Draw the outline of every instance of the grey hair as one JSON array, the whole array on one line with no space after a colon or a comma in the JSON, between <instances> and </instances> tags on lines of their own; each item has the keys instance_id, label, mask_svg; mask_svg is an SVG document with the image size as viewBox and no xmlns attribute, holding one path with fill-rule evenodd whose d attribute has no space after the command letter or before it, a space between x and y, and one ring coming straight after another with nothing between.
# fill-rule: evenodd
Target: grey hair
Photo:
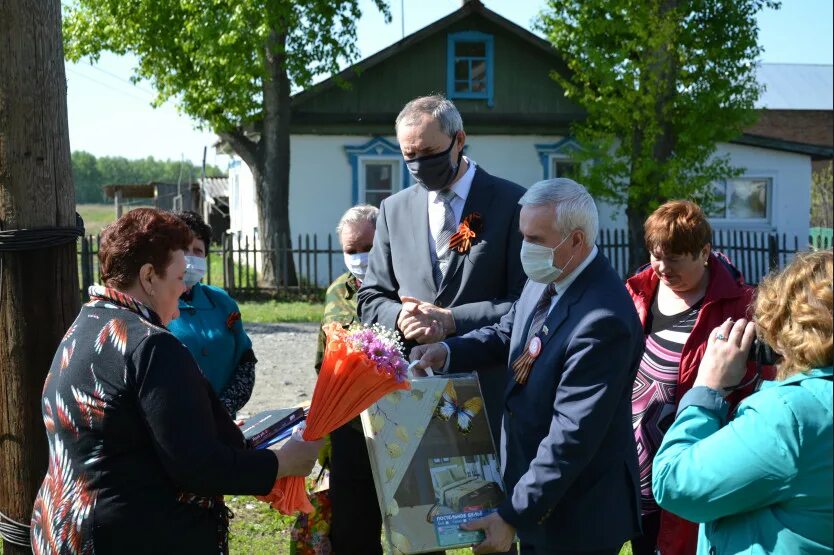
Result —
<instances>
[{"instance_id":1,"label":"grey hair","mask_svg":"<svg viewBox=\"0 0 834 555\"><path fill-rule=\"evenodd\" d=\"M566 235L577 228L584 232L586 245L591 246L596 242L599 226L597 207L593 199L584 186L568 178L555 178L537 182L529 188L519 201L522 206L530 206L553 205L555 209L556 230Z\"/></svg>"},{"instance_id":2,"label":"grey hair","mask_svg":"<svg viewBox=\"0 0 834 555\"><path fill-rule=\"evenodd\" d=\"M458 132L463 130L463 123L462 118L454 103L441 95L424 96L416 98L407 103L396 118L395 128L398 132L401 125L412 126L419 122L423 115L428 115L437 120L443 133L451 137L455 136Z\"/></svg>"},{"instance_id":3,"label":"grey hair","mask_svg":"<svg viewBox=\"0 0 834 555\"><path fill-rule=\"evenodd\" d=\"M359 205L349 208L341 217L336 228L336 233L341 242L341 235L346 226L350 225L354 225L362 223L370 223L375 229L379 209L374 205Z\"/></svg>"}]
</instances>

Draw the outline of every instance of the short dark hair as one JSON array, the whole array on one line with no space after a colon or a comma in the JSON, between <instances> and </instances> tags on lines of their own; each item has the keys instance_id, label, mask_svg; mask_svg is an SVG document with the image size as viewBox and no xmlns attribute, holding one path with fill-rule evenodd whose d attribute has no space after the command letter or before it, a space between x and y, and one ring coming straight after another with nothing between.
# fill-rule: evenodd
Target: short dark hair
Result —
<instances>
[{"instance_id":1,"label":"short dark hair","mask_svg":"<svg viewBox=\"0 0 834 555\"><path fill-rule=\"evenodd\" d=\"M138 278L140 269L144 264L151 263L157 274L164 277L166 268L170 261L172 251L188 249L192 239L192 233L184 222L170 213L152 208L138 208L127 213L103 229L98 254L103 282L106 286L121 289L129 288Z\"/></svg>"},{"instance_id":2,"label":"short dark hair","mask_svg":"<svg viewBox=\"0 0 834 555\"><path fill-rule=\"evenodd\" d=\"M173 214L181 219L189 228L196 238L201 239L204 243L206 249L208 249L211 243L212 229L203 219L200 215L192 211L178 211Z\"/></svg>"}]
</instances>

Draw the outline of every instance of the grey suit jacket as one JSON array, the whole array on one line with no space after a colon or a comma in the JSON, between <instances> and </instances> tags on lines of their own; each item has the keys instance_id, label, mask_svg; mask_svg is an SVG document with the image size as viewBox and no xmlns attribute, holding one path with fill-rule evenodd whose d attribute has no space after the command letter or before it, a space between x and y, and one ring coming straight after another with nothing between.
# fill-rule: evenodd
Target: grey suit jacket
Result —
<instances>
[{"instance_id":1,"label":"grey suit jacket","mask_svg":"<svg viewBox=\"0 0 834 555\"><path fill-rule=\"evenodd\" d=\"M546 285L529 282L511 311L497 324L448 341L451 353L449 372L472 363L483 364L496 359L505 361L508 375L501 443L503 477L511 496L498 508L503 519L515 527L522 542L538 546L574 550L618 549L624 542L640 533L639 478L636 451L631 422L631 389L644 347L643 331L635 309L623 283L604 256L599 252L563 295L544 323L548 330L526 385L517 385L507 368L524 350L532 313Z\"/></svg>"},{"instance_id":2,"label":"grey suit jacket","mask_svg":"<svg viewBox=\"0 0 834 555\"><path fill-rule=\"evenodd\" d=\"M454 316L458 335L495 323L508 312L523 288L525 277L520 262L521 235L518 228L519 200L525 191L520 185L492 176L478 165L463 211L463 217L476 212L482 215L482 228L468 253L463 254L453 251L449 269L439 288L434 283L429 241L428 194L422 186L413 186L386 199L382 203L367 275L358 294L358 313L363 323L380 323L394 330L401 309L400 296L411 296L451 310ZM483 366L469 365L466 370L479 372L489 420L496 442L499 435L505 377L502 361L497 369L494 360Z\"/></svg>"}]
</instances>

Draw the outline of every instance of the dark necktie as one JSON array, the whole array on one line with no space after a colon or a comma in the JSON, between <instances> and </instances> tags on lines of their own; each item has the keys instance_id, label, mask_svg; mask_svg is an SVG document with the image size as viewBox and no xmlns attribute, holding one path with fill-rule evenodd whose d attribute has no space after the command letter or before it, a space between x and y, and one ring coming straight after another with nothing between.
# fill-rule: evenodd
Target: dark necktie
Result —
<instances>
[{"instance_id":1,"label":"dark necktie","mask_svg":"<svg viewBox=\"0 0 834 555\"><path fill-rule=\"evenodd\" d=\"M555 283L550 283L544 290L540 298L535 307L526 338L525 348L521 355L513 362L512 366L516 382L520 384L525 384L529 376L531 368L536 357L540 354L541 346L541 340L538 336L542 330L543 325L550 310L551 303L553 298L557 293ZM535 340L537 343L531 351L531 346Z\"/></svg>"},{"instance_id":2,"label":"dark necktie","mask_svg":"<svg viewBox=\"0 0 834 555\"><path fill-rule=\"evenodd\" d=\"M441 228L434 237L435 241L435 249L437 261L433 269L433 274L436 286L439 288L451 260L451 252L449 246L450 240L456 231L456 219L450 202L456 197L454 192L450 190L438 191L438 199L443 202L444 216L443 224Z\"/></svg>"}]
</instances>

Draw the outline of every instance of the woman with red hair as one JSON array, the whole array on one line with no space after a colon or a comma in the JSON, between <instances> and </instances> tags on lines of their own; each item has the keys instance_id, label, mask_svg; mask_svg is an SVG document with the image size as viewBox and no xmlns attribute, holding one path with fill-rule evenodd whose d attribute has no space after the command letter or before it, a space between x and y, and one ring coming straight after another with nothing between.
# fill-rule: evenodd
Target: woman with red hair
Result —
<instances>
[{"instance_id":1,"label":"woman with red hair","mask_svg":"<svg viewBox=\"0 0 834 555\"><path fill-rule=\"evenodd\" d=\"M735 320L748 317L754 289L745 284L739 271L724 257L713 253L711 247L712 229L701 208L691 201L677 200L662 204L644 223L645 242L650 255L650 265L625 282L644 326L646 344L632 392L633 423L639 458L643 536L631 540L634 555L654 555L659 550L662 555L694 555L697 543L697 526L659 508L652 493L652 463L665 433L673 422L680 399L693 385L711 331L729 318ZM736 403L753 388L730 395L730 403Z\"/></svg>"},{"instance_id":2,"label":"woman with red hair","mask_svg":"<svg viewBox=\"0 0 834 555\"><path fill-rule=\"evenodd\" d=\"M59 345L43 389L42 411L50 449L49 468L35 502L31 525L33 552L54 554L75 553L226 553L228 549L228 522L230 515L223 502L223 494L267 494L280 476L292 475L307 476L315 460L319 443L292 440L276 450L246 450L242 435L188 351L165 327L178 313L178 300L184 291L185 257L192 235L186 224L171 214L152 209L136 209L121 217L103 231L99 255L104 286L92 286L89 299Z\"/></svg>"}]
</instances>

